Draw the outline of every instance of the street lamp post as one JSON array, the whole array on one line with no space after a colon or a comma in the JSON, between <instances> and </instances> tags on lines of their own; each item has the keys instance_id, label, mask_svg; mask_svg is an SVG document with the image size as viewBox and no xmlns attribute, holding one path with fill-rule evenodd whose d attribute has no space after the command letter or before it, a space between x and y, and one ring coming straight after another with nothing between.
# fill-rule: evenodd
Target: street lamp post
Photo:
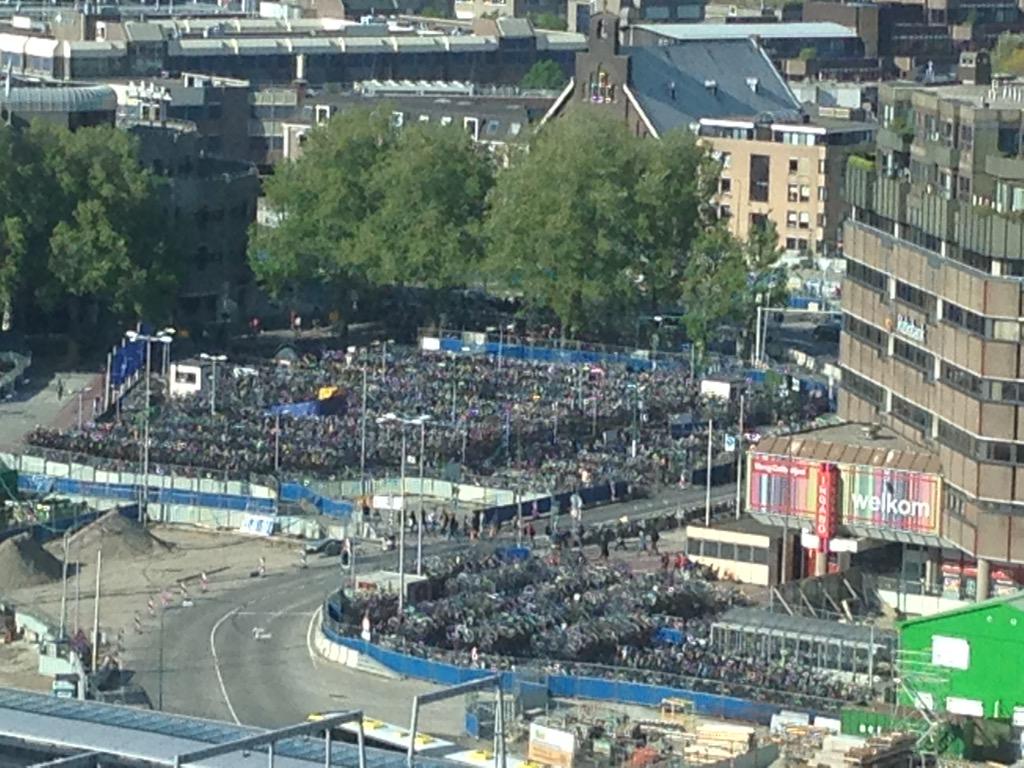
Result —
<instances>
[{"instance_id":1,"label":"street lamp post","mask_svg":"<svg viewBox=\"0 0 1024 768\"><path fill-rule=\"evenodd\" d=\"M406 491L405 487L406 471L406 456L407 446L405 425L402 421L401 434L401 458L400 481L400 503L401 507L399 518L400 522L399 543L399 585L398 612L400 616L403 614L405 597L405 549L406 505Z\"/></svg>"},{"instance_id":2,"label":"street lamp post","mask_svg":"<svg viewBox=\"0 0 1024 768\"><path fill-rule=\"evenodd\" d=\"M425 437L426 419L420 419L420 428L419 475L419 496L417 530L417 541L416 570L417 576L422 575L423 526L424 520L424 492L423 487L424 483L425 449Z\"/></svg>"},{"instance_id":3,"label":"street lamp post","mask_svg":"<svg viewBox=\"0 0 1024 768\"><path fill-rule=\"evenodd\" d=\"M77 426L78 430L81 431L83 426L83 398L86 393L90 392L92 388L88 386L85 386L77 392L78 403Z\"/></svg>"},{"instance_id":4,"label":"street lamp post","mask_svg":"<svg viewBox=\"0 0 1024 768\"><path fill-rule=\"evenodd\" d=\"M129 341L144 341L146 346L145 398L144 421L144 430L142 452L142 472L143 476L140 488L139 522L145 526L148 509L149 464L149 443L150 413L152 358L152 343L157 342L167 346L173 341L172 336L162 331L157 335L151 335L141 334L133 330L128 330L125 334Z\"/></svg>"},{"instance_id":5,"label":"street lamp post","mask_svg":"<svg viewBox=\"0 0 1024 768\"><path fill-rule=\"evenodd\" d=\"M200 359L211 363L211 389L210 412L211 416L215 415L216 411L217 363L227 361L226 355L212 355L204 353L199 354Z\"/></svg>"}]
</instances>

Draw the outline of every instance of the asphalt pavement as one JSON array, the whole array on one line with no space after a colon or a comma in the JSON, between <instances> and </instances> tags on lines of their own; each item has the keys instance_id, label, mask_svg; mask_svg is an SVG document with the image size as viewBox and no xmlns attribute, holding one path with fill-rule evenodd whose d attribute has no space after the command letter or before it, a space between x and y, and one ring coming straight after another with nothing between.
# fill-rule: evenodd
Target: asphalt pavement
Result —
<instances>
[{"instance_id":1,"label":"asphalt pavement","mask_svg":"<svg viewBox=\"0 0 1024 768\"><path fill-rule=\"evenodd\" d=\"M213 582L210 593L194 595L192 607L173 606L165 611L162 633L158 622L151 620L144 634L129 637L124 657L125 667L135 672L133 680L146 690L154 706L176 713L274 728L303 720L308 713L326 709L363 708L368 715L393 722L404 722L412 696L436 687L419 681L390 680L328 663L317 656L313 647L316 613L326 596L352 575L340 569L337 558L310 558L309 568L277 571L220 593ZM584 512L585 525L614 521L624 514L634 518L660 515L704 502L705 489L697 487L649 498L597 507ZM357 549L357 570L397 569L397 552L383 553L375 542L363 542ZM448 710L434 710L427 715L423 727L442 735L457 736L463 703L457 699ZM448 542L429 536L425 541L425 556L475 549L485 553L502 542L493 540ZM713 488L712 498L718 501L734 499L735 485ZM406 564L415 568L415 536L408 536Z\"/></svg>"}]
</instances>

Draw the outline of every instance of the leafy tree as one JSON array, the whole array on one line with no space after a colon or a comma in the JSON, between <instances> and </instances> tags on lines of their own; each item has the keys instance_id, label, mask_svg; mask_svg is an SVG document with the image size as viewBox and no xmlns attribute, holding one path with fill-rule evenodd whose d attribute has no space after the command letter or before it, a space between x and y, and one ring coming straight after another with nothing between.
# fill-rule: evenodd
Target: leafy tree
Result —
<instances>
[{"instance_id":1,"label":"leafy tree","mask_svg":"<svg viewBox=\"0 0 1024 768\"><path fill-rule=\"evenodd\" d=\"M520 88L524 90L561 90L567 81L566 77L560 66L554 61L550 59L542 59L533 64L530 69L524 76L520 82Z\"/></svg>"},{"instance_id":2,"label":"leafy tree","mask_svg":"<svg viewBox=\"0 0 1024 768\"><path fill-rule=\"evenodd\" d=\"M480 223L484 212L486 196L493 183L493 164L487 156L475 149L466 133L437 125L418 124L400 132L392 149L374 169L368 184L368 195L374 202L375 209L363 222L357 239L359 263L368 278L376 284L419 284L436 288L465 284L468 273L477 266L482 253Z\"/></svg>"},{"instance_id":3,"label":"leafy tree","mask_svg":"<svg viewBox=\"0 0 1024 768\"><path fill-rule=\"evenodd\" d=\"M708 180L698 176L715 173L705 154L689 137L673 137L657 142L633 138L620 122L579 114L571 114L546 126L536 137L527 156L499 175L491 200L487 226L489 272L503 288L522 293L531 305L548 309L558 317L564 333L574 334L584 327L610 322L621 324L620 313L634 311L643 302L674 302L690 246L700 227L700 214L708 199Z\"/></svg>"},{"instance_id":4,"label":"leafy tree","mask_svg":"<svg viewBox=\"0 0 1024 768\"><path fill-rule=\"evenodd\" d=\"M528 17L535 28L549 30L563 31L567 29L567 22L565 18L554 13L546 12L528 14Z\"/></svg>"},{"instance_id":5,"label":"leafy tree","mask_svg":"<svg viewBox=\"0 0 1024 768\"><path fill-rule=\"evenodd\" d=\"M699 358L703 356L710 338L725 324L735 321L747 298L748 285L747 256L741 243L720 223L700 232L693 246L682 281L682 301L685 309L682 322Z\"/></svg>"},{"instance_id":6,"label":"leafy tree","mask_svg":"<svg viewBox=\"0 0 1024 768\"><path fill-rule=\"evenodd\" d=\"M0 127L0 308L14 308L16 317L45 319L51 327L63 330L62 321L76 336L90 334L102 318L133 319L143 314L155 318L166 315L175 296L179 273L159 181L139 164L135 139L109 126L72 131L41 122L24 131Z\"/></svg>"},{"instance_id":7,"label":"leafy tree","mask_svg":"<svg viewBox=\"0 0 1024 768\"><path fill-rule=\"evenodd\" d=\"M337 285L357 280L378 284L412 283L436 286L465 283L469 268L479 257L479 220L491 181L490 162L461 130L416 122L397 129L391 125L390 108L347 111L311 133L300 160L281 165L266 186L267 201L280 218L276 227L255 227L250 248L250 261L257 276L273 294L306 280Z\"/></svg>"},{"instance_id":8,"label":"leafy tree","mask_svg":"<svg viewBox=\"0 0 1024 768\"><path fill-rule=\"evenodd\" d=\"M997 72L1015 75L1024 75L1024 35L1007 32L1000 35L992 54L992 62L993 70Z\"/></svg>"}]
</instances>

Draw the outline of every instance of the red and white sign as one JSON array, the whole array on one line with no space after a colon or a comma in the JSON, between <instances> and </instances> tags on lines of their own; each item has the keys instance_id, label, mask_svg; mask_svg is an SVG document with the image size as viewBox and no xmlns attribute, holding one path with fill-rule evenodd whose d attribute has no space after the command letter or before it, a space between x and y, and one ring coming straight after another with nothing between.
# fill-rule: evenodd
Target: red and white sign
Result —
<instances>
[{"instance_id":1,"label":"red and white sign","mask_svg":"<svg viewBox=\"0 0 1024 768\"><path fill-rule=\"evenodd\" d=\"M837 527L839 476L838 468L835 464L823 463L819 467L815 523L815 529L818 539L818 551L823 552L828 552L828 542L835 534Z\"/></svg>"}]
</instances>

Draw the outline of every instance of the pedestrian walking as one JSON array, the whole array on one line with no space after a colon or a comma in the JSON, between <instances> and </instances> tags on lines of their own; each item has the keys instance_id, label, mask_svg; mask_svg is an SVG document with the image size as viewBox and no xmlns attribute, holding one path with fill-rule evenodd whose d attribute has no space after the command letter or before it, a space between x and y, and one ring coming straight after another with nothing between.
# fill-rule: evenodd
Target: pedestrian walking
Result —
<instances>
[{"instance_id":1,"label":"pedestrian walking","mask_svg":"<svg viewBox=\"0 0 1024 768\"><path fill-rule=\"evenodd\" d=\"M656 528L652 530L650 535L651 545L651 549L654 554L659 554L658 543L660 539L660 534Z\"/></svg>"}]
</instances>

